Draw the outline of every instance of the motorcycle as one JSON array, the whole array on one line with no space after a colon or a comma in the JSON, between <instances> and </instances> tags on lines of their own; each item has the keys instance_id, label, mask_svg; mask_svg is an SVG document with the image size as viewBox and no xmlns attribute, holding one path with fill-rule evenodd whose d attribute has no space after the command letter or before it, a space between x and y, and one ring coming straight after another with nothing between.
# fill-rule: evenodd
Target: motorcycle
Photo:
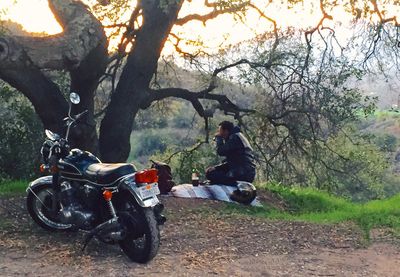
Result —
<instances>
[{"instance_id":1,"label":"motorcycle","mask_svg":"<svg viewBox=\"0 0 400 277\"><path fill-rule=\"evenodd\" d=\"M147 263L155 257L159 248L160 238L159 226L165 222L165 218L161 213L164 207L159 201L157 196L160 192L158 185L158 177L156 169L137 171L134 165L125 163L111 164L102 163L98 158L89 152L78 149L70 149L68 141L70 131L85 115L87 111L75 116L71 115L72 105L80 104L80 98L78 94L71 92L68 117L64 120L67 125L65 139L49 130L45 131L47 137L41 149L41 154L44 162L40 167L41 172L50 174L30 183L27 189L27 209L33 220L41 227L50 231L73 231L82 230L86 232L83 250L91 239L95 238L107 244L118 244L122 250L132 261L140 263Z\"/></svg>"}]
</instances>

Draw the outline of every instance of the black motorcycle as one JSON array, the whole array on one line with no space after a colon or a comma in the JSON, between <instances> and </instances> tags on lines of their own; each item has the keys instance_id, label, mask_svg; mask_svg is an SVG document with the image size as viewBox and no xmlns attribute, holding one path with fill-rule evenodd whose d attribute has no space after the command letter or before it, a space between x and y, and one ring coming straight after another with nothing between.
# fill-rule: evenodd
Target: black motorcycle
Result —
<instances>
[{"instance_id":1,"label":"black motorcycle","mask_svg":"<svg viewBox=\"0 0 400 277\"><path fill-rule=\"evenodd\" d=\"M137 171L134 165L125 163L115 164L107 164L103 163L91 153L77 149L70 150L68 139L71 128L85 115L87 111L75 116L71 115L72 104L79 104L80 100L79 95L71 92L69 114L65 120L67 127L65 139L46 129L47 138L42 147L41 152L44 163L40 166L41 172L49 172L48 176L42 177L30 183L27 189L27 208L31 217L38 225L47 230L54 231L70 231L83 230L87 232L84 243L83 250L89 241L94 237L105 243L112 244L118 244L126 255L134 262L145 263L153 259L157 253L159 247L160 237L159 226L165 222L165 218L161 214L163 207L156 196L159 194L157 170L152 169Z\"/></svg>"}]
</instances>

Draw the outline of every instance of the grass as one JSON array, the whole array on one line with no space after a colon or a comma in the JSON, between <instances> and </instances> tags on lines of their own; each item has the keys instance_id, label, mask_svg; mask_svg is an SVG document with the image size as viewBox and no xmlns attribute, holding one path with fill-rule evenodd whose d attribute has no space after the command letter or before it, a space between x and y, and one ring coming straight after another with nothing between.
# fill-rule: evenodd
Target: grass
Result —
<instances>
[{"instance_id":1,"label":"grass","mask_svg":"<svg viewBox=\"0 0 400 277\"><path fill-rule=\"evenodd\" d=\"M374 116L379 119L386 118L393 118L391 117L398 118L400 115L400 114L398 110L376 110L373 115Z\"/></svg>"},{"instance_id":2,"label":"grass","mask_svg":"<svg viewBox=\"0 0 400 277\"><path fill-rule=\"evenodd\" d=\"M0 196L11 196L25 193L26 189L28 185L28 181L18 180L13 180L11 181L0 181Z\"/></svg>"},{"instance_id":3,"label":"grass","mask_svg":"<svg viewBox=\"0 0 400 277\"><path fill-rule=\"evenodd\" d=\"M245 214L247 215L279 220L299 221L303 221L324 224L332 224L351 221L355 223L364 231L367 238L369 237L369 231L374 228L383 227L392 228L396 233L400 233L400 194L387 199L370 201L366 203L354 203L345 199L334 196L326 192L310 188L304 188L296 187L290 188L274 184L268 184L263 186L259 186L259 189L269 190L283 199L288 206L287 211L282 211L269 206L259 207L244 207L232 204L226 206L225 212ZM25 192L28 182L22 181L4 181L0 182L0 196L11 196L21 194Z\"/></svg>"},{"instance_id":4,"label":"grass","mask_svg":"<svg viewBox=\"0 0 400 277\"><path fill-rule=\"evenodd\" d=\"M370 201L366 203L354 203L342 198L337 197L324 192L309 188L288 188L277 185L266 185L260 189L267 189L278 195L288 204L288 211L282 211L269 207L251 207L246 209L240 208L236 205L228 205L227 210L235 213L239 212L272 219L302 221L326 224L331 224L351 221L358 225L365 233L366 237L369 238L370 229L384 227L392 228L398 234L400 230L400 194L387 199Z\"/></svg>"}]
</instances>

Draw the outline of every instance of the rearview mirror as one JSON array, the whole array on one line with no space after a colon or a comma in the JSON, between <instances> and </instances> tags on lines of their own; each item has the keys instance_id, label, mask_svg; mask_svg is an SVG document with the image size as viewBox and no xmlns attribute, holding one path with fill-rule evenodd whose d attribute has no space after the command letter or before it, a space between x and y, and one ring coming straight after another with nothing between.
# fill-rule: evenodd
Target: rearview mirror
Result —
<instances>
[{"instance_id":1,"label":"rearview mirror","mask_svg":"<svg viewBox=\"0 0 400 277\"><path fill-rule=\"evenodd\" d=\"M80 103L80 96L76 93L72 92L70 95L70 99L71 103L76 105Z\"/></svg>"}]
</instances>

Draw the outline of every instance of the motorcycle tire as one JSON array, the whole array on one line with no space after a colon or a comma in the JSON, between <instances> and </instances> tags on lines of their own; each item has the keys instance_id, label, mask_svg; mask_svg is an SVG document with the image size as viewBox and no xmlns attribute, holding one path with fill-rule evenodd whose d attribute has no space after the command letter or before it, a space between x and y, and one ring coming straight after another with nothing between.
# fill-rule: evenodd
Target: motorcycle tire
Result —
<instances>
[{"instance_id":1,"label":"motorcycle tire","mask_svg":"<svg viewBox=\"0 0 400 277\"><path fill-rule=\"evenodd\" d=\"M143 230L142 234L138 236L135 232L132 232L126 236L126 238L119 242L119 244L124 253L128 256L131 261L139 263L147 263L153 259L156 255L158 251L160 242L160 233L158 224L155 215L153 208L144 208L139 206L133 196L128 195L129 199L125 200L130 202L130 205L134 206L136 210L135 215L140 217L139 220L143 226L138 227ZM141 243L142 245L138 244Z\"/></svg>"},{"instance_id":2,"label":"motorcycle tire","mask_svg":"<svg viewBox=\"0 0 400 277\"><path fill-rule=\"evenodd\" d=\"M68 224L64 224L60 222L53 216L51 214L46 207L52 207L52 203L53 199L51 196L54 192L52 188L51 189L51 184L44 183L36 186L32 189L33 192L29 189L26 201L27 209L32 219L41 227L46 230L55 232L56 231L73 231L72 225ZM44 198L39 200L40 196Z\"/></svg>"}]
</instances>

